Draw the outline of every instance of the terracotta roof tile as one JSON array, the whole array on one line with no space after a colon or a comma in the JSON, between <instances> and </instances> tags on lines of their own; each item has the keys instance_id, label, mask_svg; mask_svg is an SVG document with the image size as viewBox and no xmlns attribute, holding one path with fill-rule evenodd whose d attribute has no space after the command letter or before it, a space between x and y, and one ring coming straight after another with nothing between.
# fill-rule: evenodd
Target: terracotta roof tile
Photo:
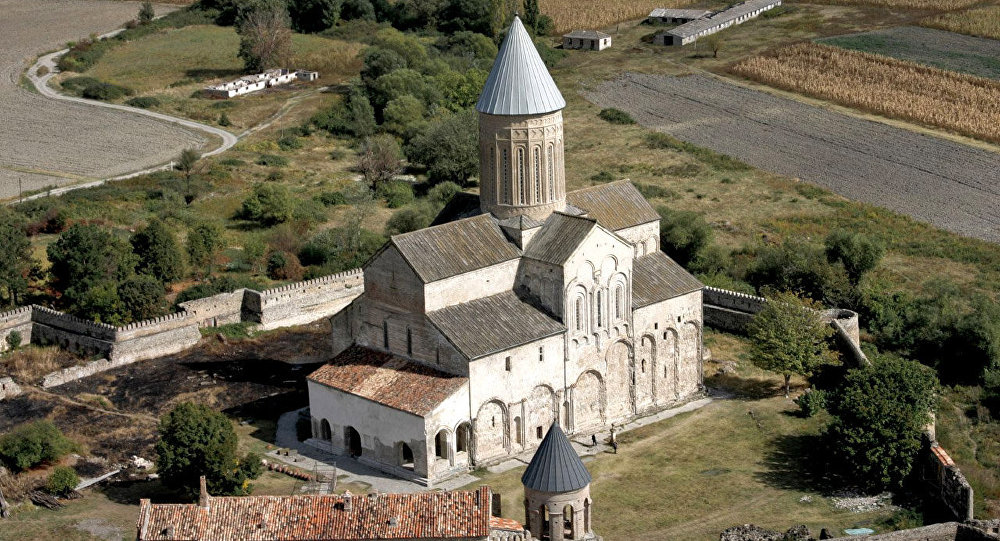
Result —
<instances>
[{"instance_id":1,"label":"terracotta roof tile","mask_svg":"<svg viewBox=\"0 0 1000 541\"><path fill-rule=\"evenodd\" d=\"M356 495L352 497L352 510L345 511L343 495L210 497L207 509L194 504L151 504L149 500L142 500L137 524L139 541L313 541L336 540L409 539L419 538L448 539L486 538L490 532L491 488L484 486L475 491L432 492L401 494Z\"/></svg>"},{"instance_id":2,"label":"terracotta roof tile","mask_svg":"<svg viewBox=\"0 0 1000 541\"><path fill-rule=\"evenodd\" d=\"M523 531L524 529L521 523L515 520L499 517L490 517L490 525L492 529L497 529L517 531Z\"/></svg>"},{"instance_id":3,"label":"terracotta roof tile","mask_svg":"<svg viewBox=\"0 0 1000 541\"><path fill-rule=\"evenodd\" d=\"M660 219L659 215L629 180L621 180L615 182L586 188L567 193L567 200L570 204L586 211L587 216L595 219L606 228L615 231L651 222Z\"/></svg>"},{"instance_id":4,"label":"terracotta roof tile","mask_svg":"<svg viewBox=\"0 0 1000 541\"><path fill-rule=\"evenodd\" d=\"M467 382L467 378L444 373L410 360L387 353L353 345L307 377L312 381L356 395L393 408L420 416L427 415L438 405L457 391Z\"/></svg>"}]
</instances>

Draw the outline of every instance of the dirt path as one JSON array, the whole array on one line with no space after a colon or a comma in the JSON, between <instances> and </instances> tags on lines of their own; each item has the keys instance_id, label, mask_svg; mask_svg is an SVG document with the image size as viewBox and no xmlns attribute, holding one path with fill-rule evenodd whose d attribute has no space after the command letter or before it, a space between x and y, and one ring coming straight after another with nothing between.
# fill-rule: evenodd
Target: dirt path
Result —
<instances>
[{"instance_id":1,"label":"dirt path","mask_svg":"<svg viewBox=\"0 0 1000 541\"><path fill-rule=\"evenodd\" d=\"M616 107L630 112L640 123L687 141L740 159L758 168L816 183L849 198L885 207L960 234L1000 243L1000 154L941 138L833 111L741 86L707 75L674 77L627 73L587 94L589 100L604 107Z\"/></svg>"}]
</instances>

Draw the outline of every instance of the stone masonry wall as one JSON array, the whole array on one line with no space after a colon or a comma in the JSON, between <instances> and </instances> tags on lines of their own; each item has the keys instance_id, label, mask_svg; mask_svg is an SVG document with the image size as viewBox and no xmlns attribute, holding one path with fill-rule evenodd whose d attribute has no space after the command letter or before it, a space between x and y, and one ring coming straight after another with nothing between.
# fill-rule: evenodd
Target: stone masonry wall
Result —
<instances>
[{"instance_id":1,"label":"stone masonry wall","mask_svg":"<svg viewBox=\"0 0 1000 541\"><path fill-rule=\"evenodd\" d=\"M45 307L34 305L0 313L0 351L6 347L5 337L14 331L21 332L23 344L52 345L87 356L103 356L101 360L62 370L46 376L41 384L46 387L52 387L125 364L178 353L196 344L201 336L199 327L245 322L267 329L303 324L334 315L361 293L364 287L362 269L350 271L260 292L244 289L183 303L179 312L119 327L89 321Z\"/></svg>"},{"instance_id":2,"label":"stone masonry wall","mask_svg":"<svg viewBox=\"0 0 1000 541\"><path fill-rule=\"evenodd\" d=\"M973 519L973 490L959 469L949 455L934 438L933 433L927 432L924 436L924 442L921 453L921 477L929 494L941 502L954 516L957 520L964 521Z\"/></svg>"}]
</instances>

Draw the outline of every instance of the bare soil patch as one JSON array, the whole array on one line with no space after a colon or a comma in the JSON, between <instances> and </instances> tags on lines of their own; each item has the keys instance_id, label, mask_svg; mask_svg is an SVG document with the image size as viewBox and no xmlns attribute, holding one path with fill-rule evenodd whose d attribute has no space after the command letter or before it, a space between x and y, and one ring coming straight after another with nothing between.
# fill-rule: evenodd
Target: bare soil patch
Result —
<instances>
[{"instance_id":1,"label":"bare soil patch","mask_svg":"<svg viewBox=\"0 0 1000 541\"><path fill-rule=\"evenodd\" d=\"M586 95L589 100L603 107L615 107L628 111L639 122L689 142L733 156L759 168L819 184L849 198L885 207L960 234L1000 243L1000 154L920 133L832 111L705 76L670 77L630 73L598 86Z\"/></svg>"},{"instance_id":2,"label":"bare soil patch","mask_svg":"<svg viewBox=\"0 0 1000 541\"><path fill-rule=\"evenodd\" d=\"M118 175L168 161L185 147L201 147L207 141L201 135L170 124L130 113L47 99L18 86L21 72L39 53L63 47L66 42L113 29L136 16L139 3L71 0L55 0L43 2L26 2L19 0L0 0L0 97L0 120L5 128L0 133L0 199L16 196L18 192L17 178L26 170L24 177L28 184L24 189L38 189L51 184L65 184L74 182L73 176L99 178ZM157 6L159 13L168 8Z\"/></svg>"}]
</instances>

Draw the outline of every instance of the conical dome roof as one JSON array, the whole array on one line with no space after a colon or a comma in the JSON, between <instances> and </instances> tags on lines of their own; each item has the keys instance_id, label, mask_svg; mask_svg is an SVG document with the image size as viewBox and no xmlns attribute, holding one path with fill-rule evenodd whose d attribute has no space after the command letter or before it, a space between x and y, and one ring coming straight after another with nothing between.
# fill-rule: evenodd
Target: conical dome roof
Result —
<instances>
[{"instance_id":1,"label":"conical dome roof","mask_svg":"<svg viewBox=\"0 0 1000 541\"><path fill-rule=\"evenodd\" d=\"M559 493L569 492L581 489L590 484L592 478L582 461L557 423L553 423L547 434L539 446L521 479L524 486L540 492Z\"/></svg>"},{"instance_id":2,"label":"conical dome roof","mask_svg":"<svg viewBox=\"0 0 1000 541\"><path fill-rule=\"evenodd\" d=\"M519 17L515 16L514 20L501 46L497 57L476 106L478 112L496 115L526 115L550 113L564 108L566 104L564 99L539 55L536 48Z\"/></svg>"}]
</instances>

